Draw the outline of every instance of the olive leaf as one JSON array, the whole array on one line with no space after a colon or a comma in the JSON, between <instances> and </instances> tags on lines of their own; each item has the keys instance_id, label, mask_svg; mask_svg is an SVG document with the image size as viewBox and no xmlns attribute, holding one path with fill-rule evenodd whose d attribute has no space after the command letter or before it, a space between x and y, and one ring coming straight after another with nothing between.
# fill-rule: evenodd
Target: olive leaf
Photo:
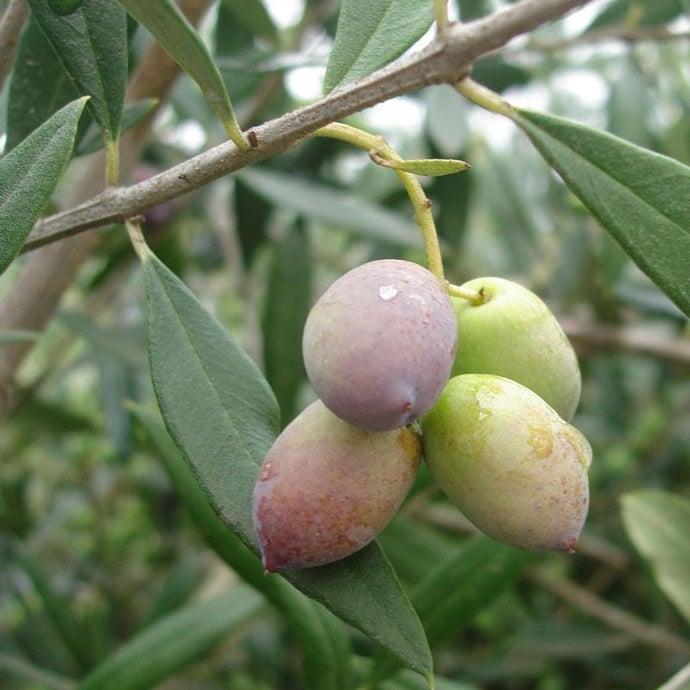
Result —
<instances>
[{"instance_id":1,"label":"olive leaf","mask_svg":"<svg viewBox=\"0 0 690 690\"><path fill-rule=\"evenodd\" d=\"M686 315L690 316L690 180L690 167L668 157L653 152L606 133L566 119L526 110L517 110L513 120L521 127L544 158L559 174L566 184L635 262L675 303Z\"/></svg>"},{"instance_id":2,"label":"olive leaf","mask_svg":"<svg viewBox=\"0 0 690 690\"><path fill-rule=\"evenodd\" d=\"M18 254L31 230L50 198L71 156L78 122L87 100L80 98L66 105L7 155L0 159L0 274L4 271Z\"/></svg>"}]
</instances>

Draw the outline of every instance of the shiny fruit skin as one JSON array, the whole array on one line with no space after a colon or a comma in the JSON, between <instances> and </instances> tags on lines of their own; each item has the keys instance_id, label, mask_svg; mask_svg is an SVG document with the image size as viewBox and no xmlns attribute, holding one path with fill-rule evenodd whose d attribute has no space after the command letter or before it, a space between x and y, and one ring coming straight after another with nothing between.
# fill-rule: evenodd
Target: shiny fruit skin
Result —
<instances>
[{"instance_id":1,"label":"shiny fruit skin","mask_svg":"<svg viewBox=\"0 0 690 690\"><path fill-rule=\"evenodd\" d=\"M483 301L476 305L467 300L456 298L452 300L456 313L459 337L457 353L452 371L453 376L466 373L479 373L494 374L515 380L537 393L567 421L571 421L580 398L581 377L576 354L557 320L546 304L535 294L519 284L502 278L486 277L469 281L460 287L482 293Z\"/></svg>"},{"instance_id":2,"label":"shiny fruit skin","mask_svg":"<svg viewBox=\"0 0 690 690\"><path fill-rule=\"evenodd\" d=\"M331 413L319 400L306 408L277 438L263 462L253 496L253 519L261 548L264 566L269 571L315 566L337 561L366 546L395 514L408 492L420 463L421 445L417 436L405 428L386 432L369 432L348 424Z\"/></svg>"},{"instance_id":3,"label":"shiny fruit skin","mask_svg":"<svg viewBox=\"0 0 690 690\"><path fill-rule=\"evenodd\" d=\"M480 531L509 545L527 549L548 549L573 551L586 517L589 502L588 471L592 456L589 444L581 433L558 416L556 412L531 390L511 380L491 375L469 374L451 378L437 404L422 420L424 456L434 478L447 496Z\"/></svg>"},{"instance_id":4,"label":"shiny fruit skin","mask_svg":"<svg viewBox=\"0 0 690 690\"><path fill-rule=\"evenodd\" d=\"M408 425L430 409L447 382L455 355L457 340L455 313L444 285L427 269L413 262L390 259L370 262L354 268L334 282L314 305L306 321L303 338L303 353L306 370L316 392L330 410L348 423L370 430L390 430Z\"/></svg>"}]
</instances>

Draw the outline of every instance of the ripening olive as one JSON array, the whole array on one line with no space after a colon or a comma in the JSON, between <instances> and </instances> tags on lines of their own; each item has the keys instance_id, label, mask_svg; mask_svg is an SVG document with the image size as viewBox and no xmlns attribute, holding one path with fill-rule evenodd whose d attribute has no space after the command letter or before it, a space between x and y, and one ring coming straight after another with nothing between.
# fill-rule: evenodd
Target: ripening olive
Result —
<instances>
[{"instance_id":1,"label":"ripening olive","mask_svg":"<svg viewBox=\"0 0 690 690\"><path fill-rule=\"evenodd\" d=\"M408 425L432 407L447 381L456 351L457 333L455 314L445 287L437 277L420 265L404 260L379 260L364 264L343 275L330 286L313 307L306 321L303 338L303 354L307 373L318 395L332 412L349 423L370 430L390 430Z\"/></svg>"},{"instance_id":2,"label":"ripening olive","mask_svg":"<svg viewBox=\"0 0 690 690\"><path fill-rule=\"evenodd\" d=\"M576 355L561 327L549 308L536 294L514 282L502 278L486 277L469 281L460 287L480 292L483 299L478 305L463 299L453 298L459 335L458 348L451 374L478 373L494 374L515 380L537 393L567 421L571 420L579 401L581 388L581 377Z\"/></svg>"},{"instance_id":3,"label":"ripening olive","mask_svg":"<svg viewBox=\"0 0 690 690\"><path fill-rule=\"evenodd\" d=\"M451 378L435 406L422 420L424 457L433 476L441 488L479 530L507 544L527 549L551 549L573 551L588 511L589 495L587 475L592 456L589 444L580 432L565 421L533 391L510 379L486 374L466 374Z\"/></svg>"},{"instance_id":4,"label":"ripening olive","mask_svg":"<svg viewBox=\"0 0 690 690\"><path fill-rule=\"evenodd\" d=\"M322 565L344 558L367 545L394 515L409 490L420 461L421 445L417 436L405 428L384 432L370 432L344 422L328 410L319 400L306 408L278 437L265 457L253 495L253 517L265 568L269 571Z\"/></svg>"}]
</instances>

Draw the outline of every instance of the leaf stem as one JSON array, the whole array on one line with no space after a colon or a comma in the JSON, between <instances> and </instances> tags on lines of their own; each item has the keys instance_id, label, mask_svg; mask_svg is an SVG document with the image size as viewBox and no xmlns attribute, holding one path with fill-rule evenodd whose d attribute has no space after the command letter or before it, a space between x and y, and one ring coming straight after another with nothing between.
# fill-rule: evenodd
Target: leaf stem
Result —
<instances>
[{"instance_id":1,"label":"leaf stem","mask_svg":"<svg viewBox=\"0 0 690 690\"><path fill-rule=\"evenodd\" d=\"M113 140L106 136L105 135L106 171L106 186L109 187L117 185L119 181L120 155L119 150L119 138Z\"/></svg>"},{"instance_id":2,"label":"leaf stem","mask_svg":"<svg viewBox=\"0 0 690 690\"><path fill-rule=\"evenodd\" d=\"M142 262L150 258L151 252L142 233L141 224L142 216L136 216L125 220L125 225L133 247L138 256Z\"/></svg>"},{"instance_id":3,"label":"leaf stem","mask_svg":"<svg viewBox=\"0 0 690 690\"><path fill-rule=\"evenodd\" d=\"M509 118L514 118L514 109L512 105L498 94L474 80L469 76L462 79L455 84L455 89L469 100L491 112L505 116Z\"/></svg>"},{"instance_id":4,"label":"leaf stem","mask_svg":"<svg viewBox=\"0 0 690 690\"><path fill-rule=\"evenodd\" d=\"M439 280L444 281L444 273L441 252L433 216L431 212L432 204L415 175L401 170L395 170L405 189L415 210L415 220L422 232L427 265L429 269ZM330 124L315 131L313 136L322 136L337 139L353 145L367 151L374 162L379 158L395 161L403 160L384 138L340 122Z\"/></svg>"},{"instance_id":5,"label":"leaf stem","mask_svg":"<svg viewBox=\"0 0 690 690\"><path fill-rule=\"evenodd\" d=\"M448 9L447 8L448 0L434 0L433 8L435 21L438 31L442 31L449 23Z\"/></svg>"}]
</instances>

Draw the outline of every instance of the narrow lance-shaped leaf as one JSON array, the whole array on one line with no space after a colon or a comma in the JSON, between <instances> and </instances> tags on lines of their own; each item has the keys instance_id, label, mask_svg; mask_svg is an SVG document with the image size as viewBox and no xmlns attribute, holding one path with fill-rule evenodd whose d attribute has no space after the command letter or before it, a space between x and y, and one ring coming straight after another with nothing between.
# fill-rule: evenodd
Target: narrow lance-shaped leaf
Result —
<instances>
[{"instance_id":1,"label":"narrow lance-shaped leaf","mask_svg":"<svg viewBox=\"0 0 690 690\"><path fill-rule=\"evenodd\" d=\"M398 57L418 40L431 26L433 19L433 2L426 0L343 0L333 47L326 70L324 91L329 92L336 87L368 75Z\"/></svg>"},{"instance_id":2,"label":"narrow lance-shaped leaf","mask_svg":"<svg viewBox=\"0 0 690 690\"><path fill-rule=\"evenodd\" d=\"M10 151L33 131L52 116L59 108L76 99L79 95L75 89L51 44L34 18L30 16L20 36L16 59L10 82L7 103L7 138L5 148L5 154Z\"/></svg>"},{"instance_id":3,"label":"narrow lance-shaped leaf","mask_svg":"<svg viewBox=\"0 0 690 690\"><path fill-rule=\"evenodd\" d=\"M250 147L239 126L223 79L208 50L198 33L172 0L117 0L131 16L150 31L166 52L195 80L224 126L229 137L239 148L246 149Z\"/></svg>"},{"instance_id":4,"label":"narrow lance-shaped leaf","mask_svg":"<svg viewBox=\"0 0 690 690\"><path fill-rule=\"evenodd\" d=\"M506 546L483 535L477 535L469 540L436 567L431 569L426 577L412 591L411 600L423 623L429 642L432 647L445 641L468 625L477 614L483 610L511 585L527 565L535 557L533 553ZM388 656L381 655L371 672L374 678L381 679L396 669L398 665Z\"/></svg>"},{"instance_id":5,"label":"narrow lance-shaped leaf","mask_svg":"<svg viewBox=\"0 0 690 690\"><path fill-rule=\"evenodd\" d=\"M173 613L148 627L108 657L98 666L77 686L75 690L144 690L155 686L191 662L207 653L230 631L258 613L263 603L261 596L247 587L238 587L207 600L191 604Z\"/></svg>"},{"instance_id":6,"label":"narrow lance-shaped leaf","mask_svg":"<svg viewBox=\"0 0 690 690\"><path fill-rule=\"evenodd\" d=\"M668 492L653 490L644 490L626 494L622 500L622 516L627 533L636 548L649 563L660 587L686 619L690 622L690 538L687 527L690 522L690 500Z\"/></svg>"},{"instance_id":7,"label":"narrow lance-shaped leaf","mask_svg":"<svg viewBox=\"0 0 690 690\"><path fill-rule=\"evenodd\" d=\"M422 237L418 227L405 216L368 201L328 186L265 168L252 166L241 171L238 175L240 180L254 192L278 206L292 209L307 218L345 229L369 239L407 247L421 248L423 244Z\"/></svg>"},{"instance_id":8,"label":"narrow lance-shaped leaf","mask_svg":"<svg viewBox=\"0 0 690 690\"><path fill-rule=\"evenodd\" d=\"M608 134L565 119L525 110L517 110L513 120L522 128L545 159L559 174L573 192L638 265L675 303L686 315L690 316L690 167L670 158L650 151Z\"/></svg>"},{"instance_id":9,"label":"narrow lance-shaped leaf","mask_svg":"<svg viewBox=\"0 0 690 690\"><path fill-rule=\"evenodd\" d=\"M158 416L131 404L131 409L145 429L177 492L207 545L246 582L259 591L282 612L298 642L302 653L302 669L306 690L345 690L349 679L351 654L349 631L341 622L321 605L305 596L281 577L267 577L260 558L245 545L217 516Z\"/></svg>"},{"instance_id":10,"label":"narrow lance-shaped leaf","mask_svg":"<svg viewBox=\"0 0 690 690\"><path fill-rule=\"evenodd\" d=\"M270 388L255 365L226 332L201 306L185 285L148 251L140 249L146 281L150 367L155 393L167 426L218 514L256 554L259 550L251 518L252 493L262 460L279 431L278 407ZM404 663L427 677L431 676L432 660L422 628L389 563L375 543L337 564L285 574L293 584L381 644Z\"/></svg>"},{"instance_id":11,"label":"narrow lance-shaped leaf","mask_svg":"<svg viewBox=\"0 0 690 690\"><path fill-rule=\"evenodd\" d=\"M88 110L107 140L114 142L119 139L127 75L127 39L126 14L116 3L109 0L88 0L66 16L58 15L51 7L48 0L28 0L33 15L55 50L79 95L90 96Z\"/></svg>"},{"instance_id":12,"label":"narrow lance-shaped leaf","mask_svg":"<svg viewBox=\"0 0 690 690\"><path fill-rule=\"evenodd\" d=\"M302 333L309 309L311 297L311 266L306 235L299 227L293 227L284 238L274 244L262 321L264 366L267 378L280 404L283 426L292 420L298 412L296 405L299 388L306 378L302 355Z\"/></svg>"},{"instance_id":13,"label":"narrow lance-shaped leaf","mask_svg":"<svg viewBox=\"0 0 690 690\"><path fill-rule=\"evenodd\" d=\"M83 97L65 106L7 155L0 159L0 274L4 271L21 249L28 235L51 196L71 156L78 123L86 101Z\"/></svg>"}]
</instances>

